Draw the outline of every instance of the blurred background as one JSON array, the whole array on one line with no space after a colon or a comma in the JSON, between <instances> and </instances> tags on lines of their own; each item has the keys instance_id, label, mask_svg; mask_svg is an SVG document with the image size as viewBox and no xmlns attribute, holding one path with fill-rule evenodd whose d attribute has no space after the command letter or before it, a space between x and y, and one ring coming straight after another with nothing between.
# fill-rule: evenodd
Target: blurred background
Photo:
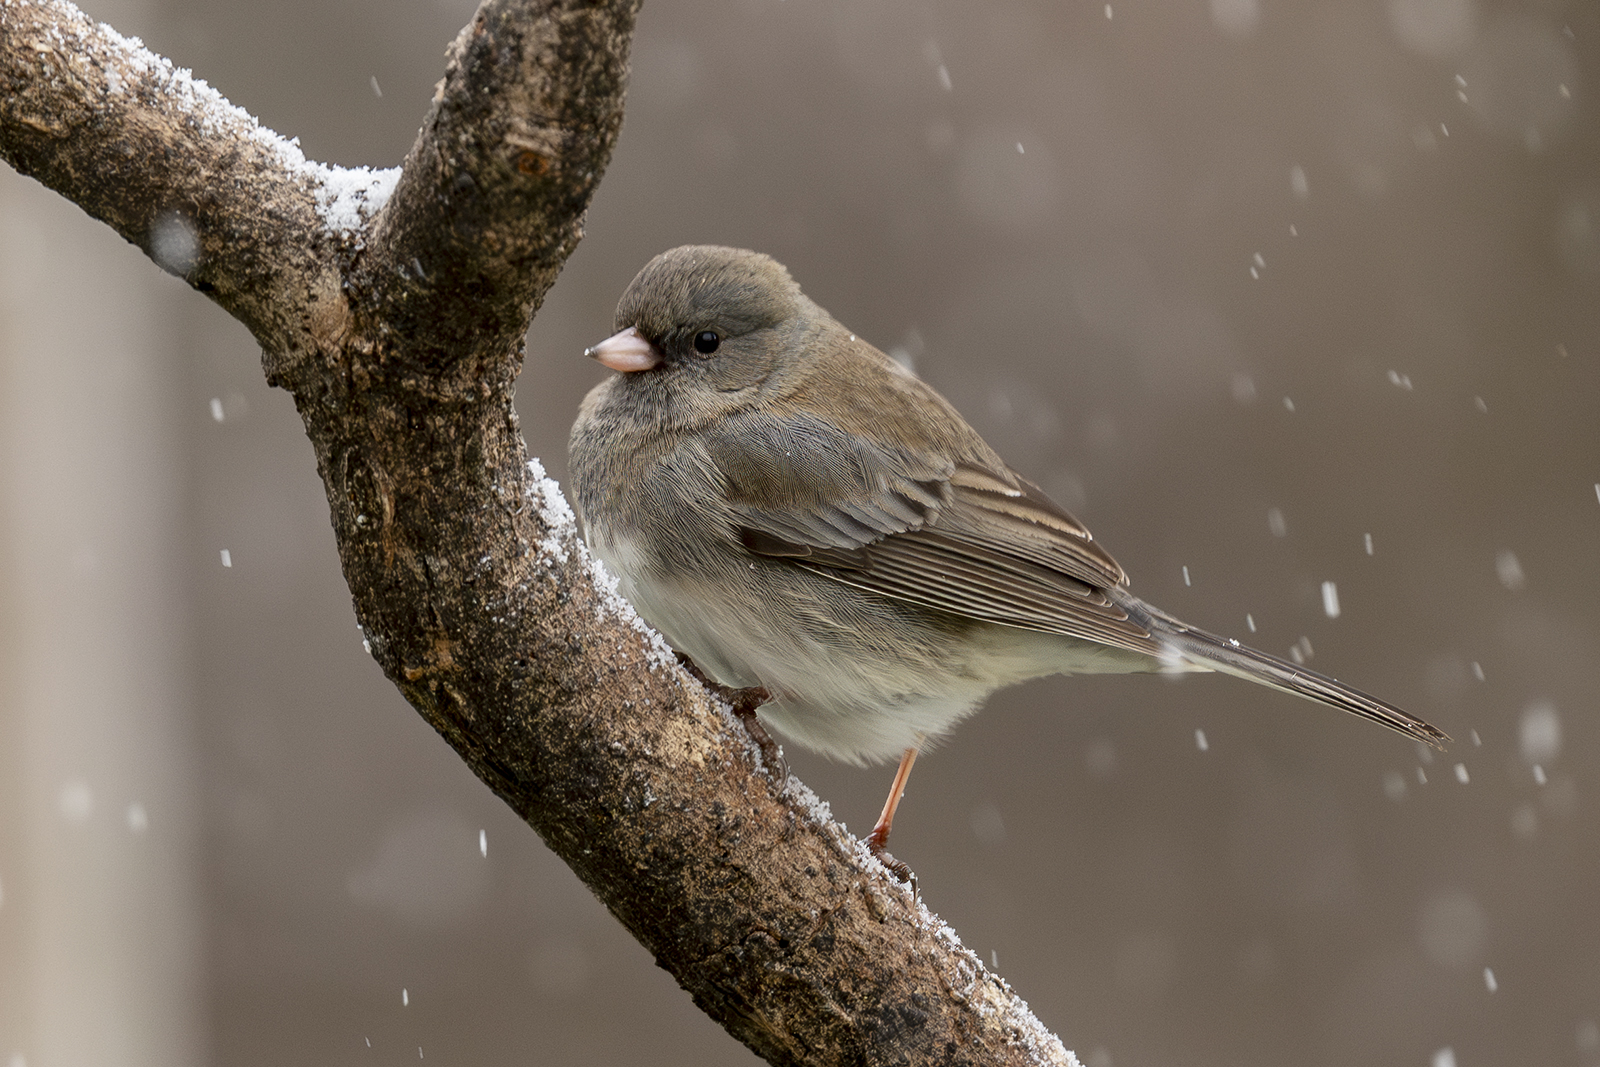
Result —
<instances>
[{"instance_id":1,"label":"blurred background","mask_svg":"<svg viewBox=\"0 0 1600 1067\"><path fill-rule=\"evenodd\" d=\"M643 9L627 123L580 247L532 328L519 403L530 448L560 478L575 406L602 372L580 352L610 332L615 298L650 255L682 242L725 242L768 251L853 331L911 360L1012 462L1090 525L1148 599L1181 617L1337 675L1430 719L1457 739L1442 756L1347 716L1225 677L1053 679L1005 692L919 764L894 836L926 899L1090 1066L1600 1063L1600 114L1600 7L1585 0L1186 0L1166 3L912 0L697 0ZM0 171L0 881L0 1062L12 1067L230 1064L751 1064L754 1057L713 1025L406 705L363 653L308 445L288 396L264 386L256 346L240 326L73 207L8 170ZM88 12L149 43L330 164L392 166L409 148L467 0L89 0ZM871 826L892 772L836 767L790 747L791 766L859 833Z\"/></svg>"}]
</instances>

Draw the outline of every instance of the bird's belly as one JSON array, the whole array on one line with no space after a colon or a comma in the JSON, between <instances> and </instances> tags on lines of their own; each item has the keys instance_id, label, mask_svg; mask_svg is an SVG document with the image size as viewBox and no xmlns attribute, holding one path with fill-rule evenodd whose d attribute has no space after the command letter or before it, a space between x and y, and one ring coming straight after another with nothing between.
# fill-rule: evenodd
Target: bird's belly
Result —
<instances>
[{"instance_id":1,"label":"bird's belly","mask_svg":"<svg viewBox=\"0 0 1600 1067\"><path fill-rule=\"evenodd\" d=\"M715 680L732 687L765 686L774 697L759 714L788 740L837 759L857 763L896 759L906 749L943 736L996 688L1075 667L1061 637L978 622L959 620L867 594L827 578L790 567L776 573L768 562L714 575L674 572L654 566L631 541L615 539L596 543L596 552L619 579L619 589L647 621ZM721 596L703 595L705 589L724 590Z\"/></svg>"}]
</instances>

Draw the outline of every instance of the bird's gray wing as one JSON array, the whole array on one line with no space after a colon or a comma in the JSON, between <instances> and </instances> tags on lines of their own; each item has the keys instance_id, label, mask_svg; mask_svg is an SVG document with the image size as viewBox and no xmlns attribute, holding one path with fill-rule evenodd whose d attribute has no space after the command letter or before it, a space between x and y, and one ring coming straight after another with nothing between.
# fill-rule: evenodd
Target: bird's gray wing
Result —
<instances>
[{"instance_id":1,"label":"bird's gray wing","mask_svg":"<svg viewBox=\"0 0 1600 1067\"><path fill-rule=\"evenodd\" d=\"M777 435L745 427L713 447L739 540L752 555L790 563L866 591L964 617L1087 640L1198 668L1222 671L1351 712L1435 746L1448 739L1436 728L1404 711L1336 680L1183 623L1130 595L1123 570L1078 521L1005 465L971 458L942 464L917 454L902 454L823 424L799 420Z\"/></svg>"},{"instance_id":2,"label":"bird's gray wing","mask_svg":"<svg viewBox=\"0 0 1600 1067\"><path fill-rule=\"evenodd\" d=\"M1123 570L1076 519L1002 464L969 457L959 461L901 450L838 429L818 418L789 418L782 420L748 420L706 439L706 448L724 480L724 492L735 534L752 555L791 563L865 591L968 618L1083 639L1158 657L1160 645L1107 591L1125 581Z\"/></svg>"}]
</instances>

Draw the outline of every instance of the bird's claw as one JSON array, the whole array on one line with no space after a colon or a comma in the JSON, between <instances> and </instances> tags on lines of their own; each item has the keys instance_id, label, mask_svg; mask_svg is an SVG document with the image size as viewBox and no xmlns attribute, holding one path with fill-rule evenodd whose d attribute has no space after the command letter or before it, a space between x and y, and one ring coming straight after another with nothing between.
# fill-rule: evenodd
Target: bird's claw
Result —
<instances>
[{"instance_id":1,"label":"bird's claw","mask_svg":"<svg viewBox=\"0 0 1600 1067\"><path fill-rule=\"evenodd\" d=\"M910 886L915 894L917 890L917 881L915 875L906 863L895 858L887 849L887 833L880 833L879 829L875 829L868 837L866 843L871 854L899 881Z\"/></svg>"},{"instance_id":2,"label":"bird's claw","mask_svg":"<svg viewBox=\"0 0 1600 1067\"><path fill-rule=\"evenodd\" d=\"M698 681L727 703L745 726L747 732L761 753L764 762L781 786L788 781L789 771L780 747L766 730L757 717L757 710L771 699L771 693L764 687L757 686L735 689L710 679L685 653L676 652L680 665Z\"/></svg>"}]
</instances>

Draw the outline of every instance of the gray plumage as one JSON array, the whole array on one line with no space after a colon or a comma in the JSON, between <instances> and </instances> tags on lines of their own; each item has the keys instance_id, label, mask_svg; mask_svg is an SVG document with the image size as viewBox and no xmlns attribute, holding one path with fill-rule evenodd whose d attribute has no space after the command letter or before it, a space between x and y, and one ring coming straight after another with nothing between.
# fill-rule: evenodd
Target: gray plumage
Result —
<instances>
[{"instance_id":1,"label":"gray plumage","mask_svg":"<svg viewBox=\"0 0 1600 1067\"><path fill-rule=\"evenodd\" d=\"M1434 745L1447 738L1419 718L1324 676L1189 626L1133 597L1122 569L1078 521L1009 467L938 393L808 300L781 265L757 252L693 245L659 255L639 273L618 304L615 336L591 352L626 371L597 385L583 403L569 443L576 502L589 543L645 618L716 680L733 687L765 686L774 696L760 714L788 738L837 758L858 762L891 758L947 732L996 688L1047 674L1221 671L1340 708Z\"/></svg>"}]
</instances>

